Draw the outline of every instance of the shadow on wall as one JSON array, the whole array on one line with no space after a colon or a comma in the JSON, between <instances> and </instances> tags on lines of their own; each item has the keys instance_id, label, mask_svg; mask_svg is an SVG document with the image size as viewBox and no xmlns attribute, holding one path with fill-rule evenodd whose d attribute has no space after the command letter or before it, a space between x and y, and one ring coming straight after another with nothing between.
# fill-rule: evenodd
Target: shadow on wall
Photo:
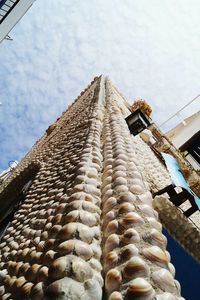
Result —
<instances>
[{"instance_id":1,"label":"shadow on wall","mask_svg":"<svg viewBox=\"0 0 200 300\"><path fill-rule=\"evenodd\" d=\"M193 259L168 233L166 230L163 230L164 235L167 237L168 241L167 250L170 252L171 256L171 260L174 265L176 269L176 276L175 274L176 279L180 282L181 286L181 293L183 297L187 300L199 300L200 298L200 292L199 288L200 280L200 264Z\"/></svg>"}]
</instances>

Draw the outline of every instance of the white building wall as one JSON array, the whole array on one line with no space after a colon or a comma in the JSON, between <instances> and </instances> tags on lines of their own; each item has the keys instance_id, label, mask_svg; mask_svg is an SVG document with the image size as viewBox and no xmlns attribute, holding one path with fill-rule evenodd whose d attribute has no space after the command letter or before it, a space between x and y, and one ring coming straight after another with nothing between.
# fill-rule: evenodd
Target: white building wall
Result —
<instances>
[{"instance_id":1,"label":"white building wall","mask_svg":"<svg viewBox=\"0 0 200 300\"><path fill-rule=\"evenodd\" d=\"M190 155L187 155L186 158L193 167L195 170L199 170L200 168L198 164L197 164L195 159Z\"/></svg>"},{"instance_id":2,"label":"white building wall","mask_svg":"<svg viewBox=\"0 0 200 300\"><path fill-rule=\"evenodd\" d=\"M184 144L196 133L200 130L200 114L190 123L185 125L174 137L170 138L174 145L178 148L179 148Z\"/></svg>"}]
</instances>

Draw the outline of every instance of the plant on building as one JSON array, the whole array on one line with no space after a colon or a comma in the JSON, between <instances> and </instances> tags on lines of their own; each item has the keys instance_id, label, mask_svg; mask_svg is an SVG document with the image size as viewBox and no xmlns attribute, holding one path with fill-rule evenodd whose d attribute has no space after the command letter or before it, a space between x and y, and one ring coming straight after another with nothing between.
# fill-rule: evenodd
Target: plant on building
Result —
<instances>
[{"instance_id":1,"label":"plant on building","mask_svg":"<svg viewBox=\"0 0 200 300\"><path fill-rule=\"evenodd\" d=\"M131 106L131 110L132 112L138 109L139 109L145 114L148 116L150 116L152 112L152 108L151 107L146 101L142 99L137 99L139 100L134 101L132 105Z\"/></svg>"},{"instance_id":2,"label":"plant on building","mask_svg":"<svg viewBox=\"0 0 200 300\"><path fill-rule=\"evenodd\" d=\"M200 174L200 169L196 170L196 172L199 176Z\"/></svg>"}]
</instances>

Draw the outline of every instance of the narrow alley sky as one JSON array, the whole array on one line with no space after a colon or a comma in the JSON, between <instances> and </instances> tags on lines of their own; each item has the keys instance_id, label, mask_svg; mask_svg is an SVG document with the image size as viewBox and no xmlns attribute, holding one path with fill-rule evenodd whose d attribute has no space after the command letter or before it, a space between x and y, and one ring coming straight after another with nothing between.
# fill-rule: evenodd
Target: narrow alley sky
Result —
<instances>
[{"instance_id":1,"label":"narrow alley sky","mask_svg":"<svg viewBox=\"0 0 200 300\"><path fill-rule=\"evenodd\" d=\"M139 98L146 99L154 109L153 118L159 125L190 100L200 93L200 20L199 16L200 4L199 0L122 0L73 0L36 0L32 7L11 32L12 42L4 41L0 46L0 101L2 105L0 109L0 171L7 168L9 160L20 160L42 133L59 115L66 107L96 75L104 74L109 76L129 102ZM183 114L186 116L200 109L199 99Z\"/></svg>"}]
</instances>

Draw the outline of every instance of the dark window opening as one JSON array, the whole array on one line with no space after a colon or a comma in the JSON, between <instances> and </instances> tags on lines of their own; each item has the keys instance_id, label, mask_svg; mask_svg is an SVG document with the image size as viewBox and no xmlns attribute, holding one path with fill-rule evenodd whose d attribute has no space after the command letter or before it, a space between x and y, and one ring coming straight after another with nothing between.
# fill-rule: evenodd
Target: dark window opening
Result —
<instances>
[{"instance_id":1,"label":"dark window opening","mask_svg":"<svg viewBox=\"0 0 200 300\"><path fill-rule=\"evenodd\" d=\"M39 170L41 165L39 161L33 161L21 172L15 177L11 180L1 193L0 196L0 237L1 239L4 234L6 229L10 223L13 219L15 213L19 208L20 206L24 201L28 191L35 177Z\"/></svg>"},{"instance_id":2,"label":"dark window opening","mask_svg":"<svg viewBox=\"0 0 200 300\"><path fill-rule=\"evenodd\" d=\"M190 155L194 158L196 162L200 165L200 139L197 140L191 144L187 150Z\"/></svg>"},{"instance_id":3,"label":"dark window opening","mask_svg":"<svg viewBox=\"0 0 200 300\"><path fill-rule=\"evenodd\" d=\"M191 137L185 144L180 147L180 150L183 151L187 151L186 157L188 155L190 155L196 162L200 167L200 131L199 131Z\"/></svg>"},{"instance_id":4,"label":"dark window opening","mask_svg":"<svg viewBox=\"0 0 200 300\"><path fill-rule=\"evenodd\" d=\"M8 209L7 213L0 221L0 239L3 237L5 232L7 228L10 224L13 219L15 214L19 208L22 203L24 202L26 195L31 185L33 180L29 180L24 186L21 191L16 197L14 200L14 205Z\"/></svg>"}]
</instances>

